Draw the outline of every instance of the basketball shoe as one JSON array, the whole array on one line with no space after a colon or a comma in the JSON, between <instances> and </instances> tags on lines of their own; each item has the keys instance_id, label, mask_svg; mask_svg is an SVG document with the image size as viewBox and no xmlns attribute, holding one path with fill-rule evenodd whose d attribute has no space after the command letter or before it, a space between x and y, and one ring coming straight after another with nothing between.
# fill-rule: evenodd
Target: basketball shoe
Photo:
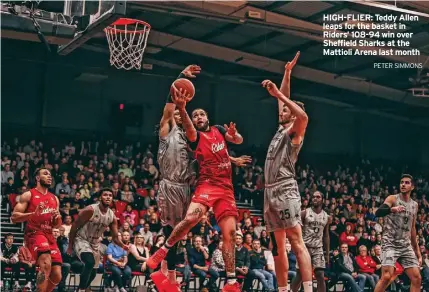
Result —
<instances>
[{"instance_id":1,"label":"basketball shoe","mask_svg":"<svg viewBox=\"0 0 429 292\"><path fill-rule=\"evenodd\" d=\"M225 285L222 290L222 292L241 292L241 285L237 282L233 283L235 284L225 284Z\"/></svg>"},{"instance_id":2,"label":"basketball shoe","mask_svg":"<svg viewBox=\"0 0 429 292\"><path fill-rule=\"evenodd\" d=\"M153 269L157 268L167 255L168 250L165 250L167 249L161 247L161 248L156 251L152 256L150 256L146 263L149 268Z\"/></svg>"}]
</instances>

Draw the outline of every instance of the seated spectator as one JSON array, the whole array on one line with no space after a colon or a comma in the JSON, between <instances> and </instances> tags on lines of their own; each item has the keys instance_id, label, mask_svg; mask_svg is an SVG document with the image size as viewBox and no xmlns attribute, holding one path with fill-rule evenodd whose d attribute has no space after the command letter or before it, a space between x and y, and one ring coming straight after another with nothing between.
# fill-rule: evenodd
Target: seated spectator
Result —
<instances>
[{"instance_id":1,"label":"seated spectator","mask_svg":"<svg viewBox=\"0 0 429 292\"><path fill-rule=\"evenodd\" d=\"M32 288L32 281L35 277L36 267L36 262L35 258L34 260L30 251L25 245L25 242L24 245L19 248L18 254L18 258L21 265L21 268L23 268L25 272L25 276L27 284L23 288L31 290Z\"/></svg>"},{"instance_id":2,"label":"seated spectator","mask_svg":"<svg viewBox=\"0 0 429 292\"><path fill-rule=\"evenodd\" d=\"M375 272L377 264L376 263L368 254L368 251L366 246L365 245L361 245L360 247L359 245L359 256L356 256L356 262L359 268L358 272L364 276L366 277L366 283L372 288L370 289L375 289L375 286L379 279L379 277Z\"/></svg>"},{"instance_id":3,"label":"seated spectator","mask_svg":"<svg viewBox=\"0 0 429 292\"><path fill-rule=\"evenodd\" d=\"M337 274L338 279L343 281L348 288L355 292L363 292L365 287L366 277L357 273L359 268L357 265L353 255L349 253L347 244L343 243L341 246L341 253L337 257L337 259L334 259L336 267L335 267Z\"/></svg>"},{"instance_id":4,"label":"seated spectator","mask_svg":"<svg viewBox=\"0 0 429 292\"><path fill-rule=\"evenodd\" d=\"M10 233L5 235L4 241L1 245L1 252L0 256L1 264L1 272L0 285L3 289L4 285L3 280L6 279L5 274L5 268L12 268L11 282L15 282L14 283L13 289L21 289L19 283L20 265L18 257L18 246L13 244L14 240L14 236Z\"/></svg>"},{"instance_id":5,"label":"seated spectator","mask_svg":"<svg viewBox=\"0 0 429 292\"><path fill-rule=\"evenodd\" d=\"M144 228L145 220L142 218L139 219L139 224L135 226L135 231L139 233L141 229L142 230Z\"/></svg>"},{"instance_id":6,"label":"seated spectator","mask_svg":"<svg viewBox=\"0 0 429 292\"><path fill-rule=\"evenodd\" d=\"M296 265L297 259L295 254L291 249L291 245L287 239L286 242L286 249L288 256L289 269L288 272L288 279L292 282L294 278L295 278L297 274L296 269Z\"/></svg>"},{"instance_id":7,"label":"seated spectator","mask_svg":"<svg viewBox=\"0 0 429 292\"><path fill-rule=\"evenodd\" d=\"M131 268L127 264L128 259L126 251L117 245L113 242L109 244L106 252L107 256L107 267L112 273L112 277L114 282L118 288L120 292L127 292L126 288L129 284L131 277ZM129 232L124 232L124 236L125 235L129 237ZM122 239L122 234L118 233L119 239Z\"/></svg>"},{"instance_id":8,"label":"seated spectator","mask_svg":"<svg viewBox=\"0 0 429 292\"><path fill-rule=\"evenodd\" d=\"M58 197L60 194L60 190L63 190L63 193L66 194L70 194L71 190L71 188L69 184L69 180L67 178L63 178L61 183L58 183L55 188L55 193Z\"/></svg>"},{"instance_id":9,"label":"seated spectator","mask_svg":"<svg viewBox=\"0 0 429 292\"><path fill-rule=\"evenodd\" d=\"M14 183L14 179L10 177L9 177L6 184L5 189L3 194L6 195L12 194L16 194L18 189Z\"/></svg>"},{"instance_id":10,"label":"seated spectator","mask_svg":"<svg viewBox=\"0 0 429 292\"><path fill-rule=\"evenodd\" d=\"M363 234L361 238L357 241L357 246L359 246L359 247L363 245L367 247L367 250L371 250L372 246L373 246L369 238L369 236L367 232L363 232Z\"/></svg>"},{"instance_id":11,"label":"seated spectator","mask_svg":"<svg viewBox=\"0 0 429 292\"><path fill-rule=\"evenodd\" d=\"M1 181L4 186L8 181L9 178L13 178L11 179L14 180L14 174L11 170L10 168L10 164L5 164L2 171L1 172Z\"/></svg>"},{"instance_id":12,"label":"seated spectator","mask_svg":"<svg viewBox=\"0 0 429 292\"><path fill-rule=\"evenodd\" d=\"M155 192L154 189L150 188L148 192L148 196L145 197L145 199L144 203L146 208L148 209L152 206L156 211L157 205L157 200L155 196Z\"/></svg>"},{"instance_id":13,"label":"seated spectator","mask_svg":"<svg viewBox=\"0 0 429 292\"><path fill-rule=\"evenodd\" d=\"M126 231L131 234L132 230L130 224L128 222L124 222L122 226L122 228L121 226L119 230L122 234L125 230Z\"/></svg>"},{"instance_id":14,"label":"seated spectator","mask_svg":"<svg viewBox=\"0 0 429 292\"><path fill-rule=\"evenodd\" d=\"M149 250L144 244L144 238L141 234L137 233L134 238L134 242L135 243L130 246L130 252L128 255L128 264L130 267L132 271L141 272L146 272L147 270L146 262L150 255Z\"/></svg>"},{"instance_id":15,"label":"seated spectator","mask_svg":"<svg viewBox=\"0 0 429 292\"><path fill-rule=\"evenodd\" d=\"M158 233L160 231L161 227L161 222L160 224L159 218L157 213L152 213L152 214L148 222L150 226L150 231L154 233Z\"/></svg>"},{"instance_id":16,"label":"seated spectator","mask_svg":"<svg viewBox=\"0 0 429 292\"><path fill-rule=\"evenodd\" d=\"M264 248L269 249L270 244L271 240L271 239L268 235L267 231L265 230L264 229L261 233L260 239L261 245Z\"/></svg>"},{"instance_id":17,"label":"seated spectator","mask_svg":"<svg viewBox=\"0 0 429 292\"><path fill-rule=\"evenodd\" d=\"M64 224L62 226L64 229L64 236L68 237L72 226L73 220L72 216L68 215L64 217Z\"/></svg>"},{"instance_id":18,"label":"seated spectator","mask_svg":"<svg viewBox=\"0 0 429 292\"><path fill-rule=\"evenodd\" d=\"M121 196L121 200L130 204L132 204L134 201L134 193L130 191L130 186L127 184L125 184L123 188L123 190Z\"/></svg>"},{"instance_id":19,"label":"seated spectator","mask_svg":"<svg viewBox=\"0 0 429 292\"><path fill-rule=\"evenodd\" d=\"M136 217L135 213L131 212L133 211L133 208L131 204L129 204L126 206L126 210L122 213L122 217L125 219L127 216L130 217L130 222L127 222L132 226L136 225L135 224L135 217Z\"/></svg>"},{"instance_id":20,"label":"seated spectator","mask_svg":"<svg viewBox=\"0 0 429 292\"><path fill-rule=\"evenodd\" d=\"M250 228L252 225L252 223L251 218L248 218L244 220L244 224L241 228L243 233L244 233L248 232Z\"/></svg>"},{"instance_id":21,"label":"seated spectator","mask_svg":"<svg viewBox=\"0 0 429 292\"><path fill-rule=\"evenodd\" d=\"M153 239L154 235L153 234L150 230L150 226L149 223L145 223L143 229L140 229L140 234L142 235L143 239L143 243L145 246L149 246L149 247L153 246Z\"/></svg>"},{"instance_id":22,"label":"seated spectator","mask_svg":"<svg viewBox=\"0 0 429 292\"><path fill-rule=\"evenodd\" d=\"M347 245L351 252L357 251L356 250L357 240L358 240L356 236L352 233L352 228L351 224L347 224L346 229L341 235L340 238L340 244L347 244Z\"/></svg>"},{"instance_id":23,"label":"seated spectator","mask_svg":"<svg viewBox=\"0 0 429 292\"><path fill-rule=\"evenodd\" d=\"M237 232L236 235L236 255L235 259L236 271L237 275L240 275L245 277L243 288L243 291L248 291L249 288L251 284L252 280L253 277L248 277L249 273L250 261L249 252L243 245L243 237L241 233Z\"/></svg>"},{"instance_id":24,"label":"seated spectator","mask_svg":"<svg viewBox=\"0 0 429 292\"><path fill-rule=\"evenodd\" d=\"M189 249L188 261L192 271L199 279L200 288L204 286L204 281L208 273L210 276L208 284L209 291L213 292L217 291L216 282L218 277L218 273L208 266L207 261L209 257L208 251L203 245L202 238L199 236L195 236L193 241L194 245L193 247Z\"/></svg>"},{"instance_id":25,"label":"seated spectator","mask_svg":"<svg viewBox=\"0 0 429 292\"><path fill-rule=\"evenodd\" d=\"M249 252L250 262L250 269L254 274L254 275L261 283L264 289L270 291L274 291L274 275L264 269L267 264L267 261L265 257L264 253L261 248L260 242L258 239L254 239L252 246L253 250Z\"/></svg>"},{"instance_id":26,"label":"seated spectator","mask_svg":"<svg viewBox=\"0 0 429 292\"><path fill-rule=\"evenodd\" d=\"M374 229L376 233L381 233L383 229L383 225L384 221L383 217L379 217L376 224L374 225L373 229Z\"/></svg>"},{"instance_id":27,"label":"seated spectator","mask_svg":"<svg viewBox=\"0 0 429 292\"><path fill-rule=\"evenodd\" d=\"M89 187L88 183L84 183L83 186L84 187L80 189L79 192L81 194L81 198L85 201L90 200L91 198L90 190Z\"/></svg>"},{"instance_id":28,"label":"seated spectator","mask_svg":"<svg viewBox=\"0 0 429 292\"><path fill-rule=\"evenodd\" d=\"M187 253L188 247L186 238L185 236L178 244L176 258L176 271L183 274L183 282L185 283L189 283L191 275L191 270L188 264L186 259L187 257Z\"/></svg>"},{"instance_id":29,"label":"seated spectator","mask_svg":"<svg viewBox=\"0 0 429 292\"><path fill-rule=\"evenodd\" d=\"M256 237L257 238L261 239L261 235L262 231L266 230L266 227L261 225L263 224L263 218L258 218L257 220L257 224L254 228L254 232ZM264 245L261 241L261 245L264 246Z\"/></svg>"},{"instance_id":30,"label":"seated spectator","mask_svg":"<svg viewBox=\"0 0 429 292\"><path fill-rule=\"evenodd\" d=\"M375 254L371 256L376 264L376 268L374 273L380 278L381 276L381 266L382 268L381 261L381 246L379 245L375 245L373 249L374 253Z\"/></svg>"},{"instance_id":31,"label":"seated spectator","mask_svg":"<svg viewBox=\"0 0 429 292\"><path fill-rule=\"evenodd\" d=\"M164 244L165 240L165 236L162 234L158 234L160 235L157 235L155 240L155 244L151 246L150 250L150 254L153 254Z\"/></svg>"},{"instance_id":32,"label":"seated spectator","mask_svg":"<svg viewBox=\"0 0 429 292\"><path fill-rule=\"evenodd\" d=\"M255 179L253 176L253 171L248 171L246 175L241 184L241 194L242 194L241 198L245 203L250 202L250 200L254 198L254 193L256 192L257 188Z\"/></svg>"},{"instance_id":33,"label":"seated spectator","mask_svg":"<svg viewBox=\"0 0 429 292\"><path fill-rule=\"evenodd\" d=\"M225 263L222 255L222 251L223 241L219 241L217 247L213 253L211 260L210 267L213 271L217 272L217 278L222 277L226 277L225 267Z\"/></svg>"},{"instance_id":34,"label":"seated spectator","mask_svg":"<svg viewBox=\"0 0 429 292\"><path fill-rule=\"evenodd\" d=\"M249 251L253 250L252 249L253 238L251 234L246 233L244 237L244 242L243 246Z\"/></svg>"}]
</instances>

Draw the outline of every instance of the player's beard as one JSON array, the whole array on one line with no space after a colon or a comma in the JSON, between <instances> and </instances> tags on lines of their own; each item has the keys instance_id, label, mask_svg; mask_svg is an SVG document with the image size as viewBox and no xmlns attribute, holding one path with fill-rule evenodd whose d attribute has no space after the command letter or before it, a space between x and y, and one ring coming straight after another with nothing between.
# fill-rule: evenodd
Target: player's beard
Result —
<instances>
[{"instance_id":1,"label":"player's beard","mask_svg":"<svg viewBox=\"0 0 429 292\"><path fill-rule=\"evenodd\" d=\"M101 203L103 207L107 209L108 208L110 207L111 203L110 204L106 203L102 200L101 199Z\"/></svg>"},{"instance_id":2,"label":"player's beard","mask_svg":"<svg viewBox=\"0 0 429 292\"><path fill-rule=\"evenodd\" d=\"M50 188L51 186L51 184L48 184L47 181L44 181L40 180L40 182L39 182L42 187L46 188Z\"/></svg>"},{"instance_id":3,"label":"player's beard","mask_svg":"<svg viewBox=\"0 0 429 292\"><path fill-rule=\"evenodd\" d=\"M209 129L209 122L208 120L202 125L204 126L198 127L198 123L197 125L197 129L201 131L208 131Z\"/></svg>"}]
</instances>

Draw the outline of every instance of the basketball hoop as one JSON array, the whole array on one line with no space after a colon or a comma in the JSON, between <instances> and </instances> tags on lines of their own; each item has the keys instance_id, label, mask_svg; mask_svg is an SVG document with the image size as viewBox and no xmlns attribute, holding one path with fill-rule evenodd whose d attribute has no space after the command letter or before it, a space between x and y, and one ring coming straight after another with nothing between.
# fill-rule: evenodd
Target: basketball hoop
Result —
<instances>
[{"instance_id":1,"label":"basketball hoop","mask_svg":"<svg viewBox=\"0 0 429 292\"><path fill-rule=\"evenodd\" d=\"M146 46L151 27L148 23L140 20L125 18L121 18L116 21L104 29L108 41L110 53L110 64L120 69L130 70L134 68L140 71L143 56Z\"/></svg>"}]
</instances>

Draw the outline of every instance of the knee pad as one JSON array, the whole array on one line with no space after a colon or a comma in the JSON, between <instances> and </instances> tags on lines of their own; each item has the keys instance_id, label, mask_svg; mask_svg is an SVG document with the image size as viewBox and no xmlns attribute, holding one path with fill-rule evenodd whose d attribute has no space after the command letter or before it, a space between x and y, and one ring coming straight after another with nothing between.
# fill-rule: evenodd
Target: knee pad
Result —
<instances>
[{"instance_id":1,"label":"knee pad","mask_svg":"<svg viewBox=\"0 0 429 292\"><path fill-rule=\"evenodd\" d=\"M162 227L162 231L166 238L167 239L171 234L173 230L173 227L172 227L168 225Z\"/></svg>"},{"instance_id":2,"label":"knee pad","mask_svg":"<svg viewBox=\"0 0 429 292\"><path fill-rule=\"evenodd\" d=\"M273 256L278 256L278 250L277 243L275 237L274 232L271 232L270 235L272 246L272 252Z\"/></svg>"},{"instance_id":3,"label":"knee pad","mask_svg":"<svg viewBox=\"0 0 429 292\"><path fill-rule=\"evenodd\" d=\"M168 252L166 258L168 270L175 270L176 264L177 245L177 242Z\"/></svg>"}]
</instances>

